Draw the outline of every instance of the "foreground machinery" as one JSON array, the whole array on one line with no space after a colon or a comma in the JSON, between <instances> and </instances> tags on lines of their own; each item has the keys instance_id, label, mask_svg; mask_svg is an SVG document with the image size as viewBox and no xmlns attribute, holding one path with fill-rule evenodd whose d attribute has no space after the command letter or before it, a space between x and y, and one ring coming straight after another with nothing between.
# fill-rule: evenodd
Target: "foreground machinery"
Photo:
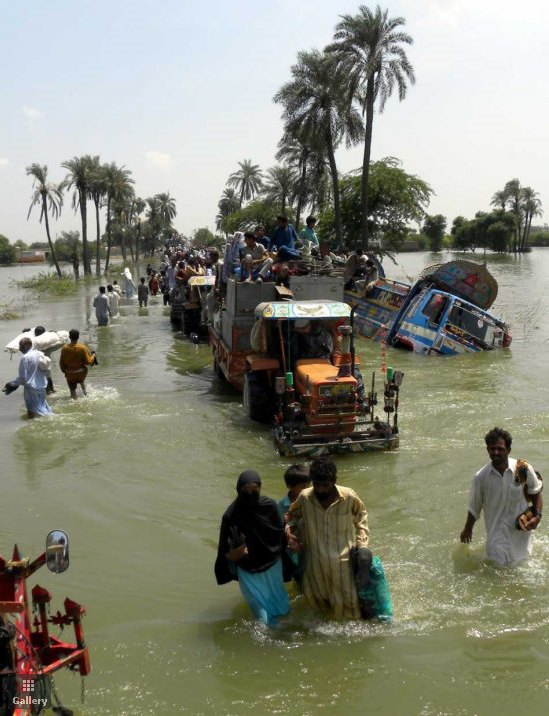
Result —
<instances>
[{"instance_id":1,"label":"foreground machinery","mask_svg":"<svg viewBox=\"0 0 549 716\"><path fill-rule=\"evenodd\" d=\"M46 551L32 561L20 555L16 544L11 559L4 559L0 554L0 716L29 716L45 712L54 700L56 712L67 716L73 712L61 706L52 682L52 674L63 668L76 669L83 677L90 672L89 654L84 639L82 620L85 611L82 606L68 598L64 599L64 612L50 613L51 593L37 584L32 588L30 601L27 592L27 579L45 564L54 573L64 572L69 566L69 543L66 533L58 530L49 533L46 542ZM60 630L67 626L73 626L75 643L64 641L50 632L50 624Z\"/></svg>"}]
</instances>

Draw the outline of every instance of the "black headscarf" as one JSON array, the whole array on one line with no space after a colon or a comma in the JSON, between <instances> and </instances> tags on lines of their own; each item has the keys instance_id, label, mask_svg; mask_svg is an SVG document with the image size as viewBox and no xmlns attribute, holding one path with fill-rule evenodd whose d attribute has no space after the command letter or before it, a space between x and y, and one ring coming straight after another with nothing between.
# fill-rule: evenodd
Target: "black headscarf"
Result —
<instances>
[{"instance_id":1,"label":"black headscarf","mask_svg":"<svg viewBox=\"0 0 549 716\"><path fill-rule=\"evenodd\" d=\"M224 584L238 577L230 569L226 554L229 549L229 541L235 533L242 535L249 553L236 564L247 572L263 572L270 568L280 557L286 546L284 527L278 512L276 502L270 498L261 496L256 502L251 502L241 490L245 485L253 483L261 485L261 479L256 472L248 470L240 474L236 488L239 497L225 510L221 524L215 571L218 584Z\"/></svg>"}]
</instances>

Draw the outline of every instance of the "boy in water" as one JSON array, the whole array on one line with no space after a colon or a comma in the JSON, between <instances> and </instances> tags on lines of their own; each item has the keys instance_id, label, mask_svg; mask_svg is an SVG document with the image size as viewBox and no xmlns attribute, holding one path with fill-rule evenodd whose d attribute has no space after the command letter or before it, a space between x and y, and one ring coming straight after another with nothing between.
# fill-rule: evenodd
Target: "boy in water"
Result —
<instances>
[{"instance_id":1,"label":"boy in water","mask_svg":"<svg viewBox=\"0 0 549 716\"><path fill-rule=\"evenodd\" d=\"M284 475L284 479L288 492L286 496L277 502L277 506L279 513L284 525L286 525L288 518L288 511L291 505L299 496L303 490L311 485L311 481L309 473L309 467L307 463L292 464L286 471ZM301 591L301 584L304 567L304 561L301 553L292 552L288 548L287 553L295 566L293 577L295 585L298 591Z\"/></svg>"},{"instance_id":2,"label":"boy in water","mask_svg":"<svg viewBox=\"0 0 549 716\"><path fill-rule=\"evenodd\" d=\"M139 307L145 307L147 306L149 291L149 287L146 285L144 277L141 277L137 292L138 294Z\"/></svg>"}]
</instances>

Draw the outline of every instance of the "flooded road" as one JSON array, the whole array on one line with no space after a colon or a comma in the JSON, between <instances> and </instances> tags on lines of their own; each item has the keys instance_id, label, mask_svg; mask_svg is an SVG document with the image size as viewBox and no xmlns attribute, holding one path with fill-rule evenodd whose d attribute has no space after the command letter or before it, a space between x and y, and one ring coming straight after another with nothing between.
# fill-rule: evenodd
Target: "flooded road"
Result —
<instances>
[{"instance_id":1,"label":"flooded road","mask_svg":"<svg viewBox=\"0 0 549 716\"><path fill-rule=\"evenodd\" d=\"M297 598L291 616L271 632L253 622L235 583L217 588L213 571L220 515L233 498L237 474L251 466L263 476L263 493L278 499L284 494L283 473L289 463L275 455L268 430L245 419L238 394L214 377L209 347L193 345L172 329L161 299L151 299L148 309L122 305L120 319L99 329L90 305L96 288L82 286L79 295L50 303L26 298L22 320L0 321L2 347L25 327L43 324L50 330L80 328L81 339L97 351L99 364L89 372L89 397L73 403L58 367L54 367L53 419L28 422L24 417L22 391L0 397L2 484L0 551L5 557L15 541L30 558L39 553L50 528L66 529L71 541L71 568L62 575L38 572L36 581L53 591L55 611L67 595L87 606L84 624L92 662L84 706L79 705L80 679L74 674L55 677L62 700L78 714L232 716L267 714L347 715L379 712L395 716L506 716L527 710L545 714L549 687L549 527L543 520L536 536L533 558L526 567L499 571L481 560L485 529L478 523L471 548L459 544L472 474L487 461L482 436L496 424L513 433L513 455L529 460L546 477L549 473L549 411L547 398L549 329L549 252L539 249L521 258L488 256L489 266L499 282L499 296L492 310L510 322L514 339L510 350L451 358L423 357L389 349L388 364L405 372L400 411L401 447L396 453L337 457L340 483L356 489L368 508L373 550L382 558L392 590L395 620L390 628L316 620ZM404 281L441 257L425 253L398 255L398 266L385 265L388 275ZM9 278L32 274L33 268L0 268L0 302L24 300L9 284ZM380 370L381 346L362 342L357 346L367 370ZM0 383L16 376L18 361L3 353Z\"/></svg>"}]
</instances>

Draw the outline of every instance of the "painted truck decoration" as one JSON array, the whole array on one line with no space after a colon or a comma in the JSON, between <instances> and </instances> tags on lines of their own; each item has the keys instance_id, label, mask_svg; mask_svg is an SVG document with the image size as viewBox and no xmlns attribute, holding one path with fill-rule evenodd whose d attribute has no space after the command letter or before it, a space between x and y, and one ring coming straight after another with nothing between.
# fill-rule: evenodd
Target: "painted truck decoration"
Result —
<instances>
[{"instance_id":1,"label":"painted truck decoration","mask_svg":"<svg viewBox=\"0 0 549 716\"><path fill-rule=\"evenodd\" d=\"M455 355L509 346L512 340L508 324L488 311L497 296L497 283L484 265L465 260L458 260L427 268L414 284L410 285L386 279L381 268L379 279L369 295L363 296L352 290L345 292L345 300L354 307L357 332L361 337L386 340L387 344L425 354Z\"/></svg>"}]
</instances>

